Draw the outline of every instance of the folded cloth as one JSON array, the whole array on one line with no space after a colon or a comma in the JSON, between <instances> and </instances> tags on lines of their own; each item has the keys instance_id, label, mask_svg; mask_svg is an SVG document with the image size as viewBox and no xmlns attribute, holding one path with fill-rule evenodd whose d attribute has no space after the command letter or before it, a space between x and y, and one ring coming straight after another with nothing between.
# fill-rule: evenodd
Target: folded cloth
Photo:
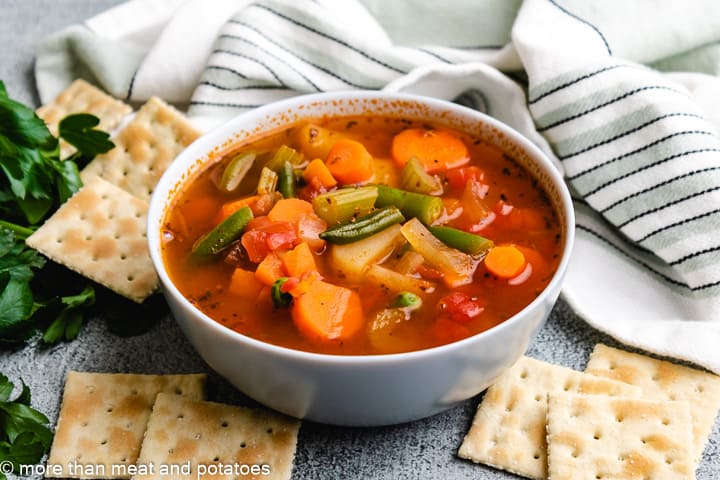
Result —
<instances>
[{"instance_id":1,"label":"folded cloth","mask_svg":"<svg viewBox=\"0 0 720 480\"><path fill-rule=\"evenodd\" d=\"M638 0L624 4L622 13L600 1L576 0L475 1L453 0L438 11L436 2L392 2L344 0L217 0L211 4L197 0L133 0L87 22L83 28L63 32L43 43L38 51L36 77L42 100L48 100L74 75L82 74L121 97L139 101L156 94L189 107L188 114L202 125L212 125L235 114L272 101L307 92L355 89L381 89L418 93L453 100L481 110L513 126L540 146L564 173L575 198L577 214L576 244L563 293L586 322L632 346L694 362L720 373L720 207L720 78L720 4L714 1L662 2ZM109 71L102 65L100 53L111 46L122 67ZM143 17L141 25L123 19ZM660 73L681 69L687 73Z\"/></svg>"}]
</instances>

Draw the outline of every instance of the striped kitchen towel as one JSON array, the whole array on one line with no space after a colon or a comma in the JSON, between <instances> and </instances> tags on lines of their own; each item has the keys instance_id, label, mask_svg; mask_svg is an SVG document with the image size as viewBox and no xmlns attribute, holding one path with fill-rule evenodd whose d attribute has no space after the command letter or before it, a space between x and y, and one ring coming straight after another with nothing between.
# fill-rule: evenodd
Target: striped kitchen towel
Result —
<instances>
[{"instance_id":1,"label":"striped kitchen towel","mask_svg":"<svg viewBox=\"0 0 720 480\"><path fill-rule=\"evenodd\" d=\"M477 108L515 127L545 150L564 173L576 200L577 232L575 248L563 295L587 322L627 344L698 363L720 373L720 121L720 4L715 0L658 3L650 0L623 2L622 13L605 2L582 0L447 0L439 10L436 2L390 2L378 0L218 0L215 9L201 0L133 0L116 11L87 22L80 42L91 42L88 32L99 37L112 30L114 43L129 39L137 46L138 28L129 21L125 35L119 21L152 6L157 15L155 35L148 35L150 20L146 14L142 32L148 39L145 57L102 83L117 95L140 101L155 93L189 107L189 114L201 125L210 125L263 104L302 93L332 90L384 88L445 98ZM92 59L67 56L67 32L47 41L38 53L37 80L42 99L61 87L57 71L81 65L83 71L93 71ZM677 69L705 73L668 73Z\"/></svg>"}]
</instances>

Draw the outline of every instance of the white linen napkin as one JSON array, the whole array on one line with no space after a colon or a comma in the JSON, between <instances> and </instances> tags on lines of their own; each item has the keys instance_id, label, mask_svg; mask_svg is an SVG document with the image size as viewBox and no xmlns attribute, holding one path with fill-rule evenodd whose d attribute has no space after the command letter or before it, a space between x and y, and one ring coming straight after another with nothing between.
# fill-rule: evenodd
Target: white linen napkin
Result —
<instances>
[{"instance_id":1,"label":"white linen napkin","mask_svg":"<svg viewBox=\"0 0 720 480\"><path fill-rule=\"evenodd\" d=\"M45 41L38 51L36 78L43 102L53 97L74 75L83 74L122 98L139 101L155 94L188 107L189 116L206 127L235 114L278 99L313 91L383 88L424 94L458 101L488 113L518 129L545 150L565 174L577 201L577 240L564 291L565 297L587 322L623 342L660 354L692 361L720 373L720 161L720 80L715 75L720 69L720 4L711 0L659 3L648 0L624 2L622 15L602 2L585 0L455 1L438 11L434 2L393 2L342 0L235 0L134 0ZM109 71L101 53L112 47L116 66ZM665 74L656 68L704 73ZM128 20L140 15L145 19L141 25Z\"/></svg>"}]
</instances>

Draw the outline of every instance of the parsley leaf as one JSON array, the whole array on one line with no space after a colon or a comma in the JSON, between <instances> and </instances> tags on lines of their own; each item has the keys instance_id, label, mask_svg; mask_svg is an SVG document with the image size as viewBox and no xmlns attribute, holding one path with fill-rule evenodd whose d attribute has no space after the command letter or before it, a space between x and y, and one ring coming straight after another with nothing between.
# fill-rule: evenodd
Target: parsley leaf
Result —
<instances>
[{"instance_id":1,"label":"parsley leaf","mask_svg":"<svg viewBox=\"0 0 720 480\"><path fill-rule=\"evenodd\" d=\"M32 109L10 98L4 84L0 80L0 313L0 344L24 341L31 337L38 328L44 329L43 342L47 344L75 338L81 329L84 316L95 300L94 287L85 279L80 285L85 287L80 293L69 291L67 287L78 289L77 280L65 282L54 263L48 262L34 250L26 247L24 240L33 233L37 226L82 187L77 161L86 162L98 154L107 152L114 147L108 134L96 128L100 121L91 114L76 114L65 117L59 124L59 136L77 148L77 152L68 159L60 160L59 139L52 135L43 120L38 117ZM8 448L0 439L0 452Z\"/></svg>"},{"instance_id":2,"label":"parsley leaf","mask_svg":"<svg viewBox=\"0 0 720 480\"><path fill-rule=\"evenodd\" d=\"M99 119L91 114L80 113L66 116L59 122L59 136L78 149L82 156L91 158L99 154L106 153L114 147L114 143L109 140L110 135L103 131L95 128L99 123Z\"/></svg>"},{"instance_id":3,"label":"parsley leaf","mask_svg":"<svg viewBox=\"0 0 720 480\"><path fill-rule=\"evenodd\" d=\"M59 126L60 136L79 150L64 162L60 158L58 138L52 135L43 120L39 118L31 108L9 98L0 80L0 171L5 174L0 177L0 212L11 219L20 210L24 221L31 225L39 223L82 186L77 161L85 163L98 154L107 152L115 146L109 139L109 134L95 128L99 123L99 118L89 114L78 114L70 115L61 120Z\"/></svg>"},{"instance_id":4,"label":"parsley leaf","mask_svg":"<svg viewBox=\"0 0 720 480\"><path fill-rule=\"evenodd\" d=\"M22 390L19 396L12 400L10 399L14 386L6 376L0 373L0 460L12 462L15 473L18 473L20 466L38 463L50 447L52 440L52 433L48 427L49 419L44 415L30 406L30 393L28 387L22 382Z\"/></svg>"},{"instance_id":5,"label":"parsley leaf","mask_svg":"<svg viewBox=\"0 0 720 480\"><path fill-rule=\"evenodd\" d=\"M57 343L60 339L71 340L77 337L83 322L83 310L93 305L95 301L95 292L93 287L87 286L82 292L76 295L61 297L60 302L63 306L62 310L46 330L43 336L43 341L48 344Z\"/></svg>"}]
</instances>

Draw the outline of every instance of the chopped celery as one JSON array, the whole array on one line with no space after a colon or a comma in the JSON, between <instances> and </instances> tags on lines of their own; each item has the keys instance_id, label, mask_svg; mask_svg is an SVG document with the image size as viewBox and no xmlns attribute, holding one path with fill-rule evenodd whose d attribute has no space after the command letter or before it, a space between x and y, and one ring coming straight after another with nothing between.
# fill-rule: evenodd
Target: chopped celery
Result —
<instances>
[{"instance_id":1,"label":"chopped celery","mask_svg":"<svg viewBox=\"0 0 720 480\"><path fill-rule=\"evenodd\" d=\"M364 274L364 279L379 286L384 290L390 291L396 293L407 291L412 292L418 295L431 294L435 289L435 284L426 280L402 274L381 265L376 264L370 266Z\"/></svg>"},{"instance_id":2,"label":"chopped celery","mask_svg":"<svg viewBox=\"0 0 720 480\"><path fill-rule=\"evenodd\" d=\"M274 192L276 190L278 181L278 174L274 171L264 166L261 172L260 177L258 182L257 191L258 194L265 194Z\"/></svg>"},{"instance_id":3,"label":"chopped celery","mask_svg":"<svg viewBox=\"0 0 720 480\"><path fill-rule=\"evenodd\" d=\"M346 188L340 189L316 196L312 201L313 207L316 214L324 220L331 226L349 221L354 218L365 215L372 211L378 195L378 188L375 186L364 186L366 187Z\"/></svg>"},{"instance_id":4,"label":"chopped celery","mask_svg":"<svg viewBox=\"0 0 720 480\"><path fill-rule=\"evenodd\" d=\"M198 255L213 255L222 251L239 238L248 222L253 219L253 214L250 208L246 206L236 211L221 223L197 240L192 248L192 253Z\"/></svg>"},{"instance_id":5,"label":"chopped celery","mask_svg":"<svg viewBox=\"0 0 720 480\"><path fill-rule=\"evenodd\" d=\"M444 226L429 227L431 233L449 247L455 248L463 252L471 255L477 257L485 255L494 245L493 241L482 236L470 233L450 227Z\"/></svg>"},{"instance_id":6,"label":"chopped celery","mask_svg":"<svg viewBox=\"0 0 720 480\"><path fill-rule=\"evenodd\" d=\"M411 249L404 252L397 263L395 264L394 269L396 271L403 274L411 274L415 273L420 266L424 263L424 258L418 253Z\"/></svg>"},{"instance_id":7,"label":"chopped celery","mask_svg":"<svg viewBox=\"0 0 720 480\"><path fill-rule=\"evenodd\" d=\"M295 181L295 177L294 170L291 163L286 160L278 172L278 189L285 198L292 198L296 196Z\"/></svg>"},{"instance_id":8,"label":"chopped celery","mask_svg":"<svg viewBox=\"0 0 720 480\"><path fill-rule=\"evenodd\" d=\"M414 218L404 224L401 229L401 233L414 249L424 257L426 262L435 267L443 273L443 279L448 286L454 287L472 282L474 273L479 261L457 249L447 246L432 234L418 219Z\"/></svg>"},{"instance_id":9,"label":"chopped celery","mask_svg":"<svg viewBox=\"0 0 720 480\"><path fill-rule=\"evenodd\" d=\"M414 155L406 164L400 172L400 184L403 189L413 192L424 194L437 195L441 195L443 192L442 184L437 178L427 173L422 164Z\"/></svg>"},{"instance_id":10,"label":"chopped celery","mask_svg":"<svg viewBox=\"0 0 720 480\"><path fill-rule=\"evenodd\" d=\"M428 195L406 191L378 184L377 188L378 194L376 206L381 207L394 205L401 211L406 218L416 217L423 223L427 225L431 224L441 216L444 210L444 204L440 198Z\"/></svg>"},{"instance_id":11,"label":"chopped celery","mask_svg":"<svg viewBox=\"0 0 720 480\"><path fill-rule=\"evenodd\" d=\"M292 148L282 144L275 153L273 157L266 163L265 167L276 172L280 171L287 160L293 167L300 166L304 161L303 155Z\"/></svg>"},{"instance_id":12,"label":"chopped celery","mask_svg":"<svg viewBox=\"0 0 720 480\"><path fill-rule=\"evenodd\" d=\"M395 224L402 223L405 219L400 211L397 207L392 206L376 210L355 220L334 226L319 234L320 238L334 244L346 244L358 241L378 233Z\"/></svg>"},{"instance_id":13,"label":"chopped celery","mask_svg":"<svg viewBox=\"0 0 720 480\"><path fill-rule=\"evenodd\" d=\"M238 187L252 166L256 157L255 153L243 153L234 157L225 168L218 183L218 187L225 192L232 192Z\"/></svg>"}]
</instances>

